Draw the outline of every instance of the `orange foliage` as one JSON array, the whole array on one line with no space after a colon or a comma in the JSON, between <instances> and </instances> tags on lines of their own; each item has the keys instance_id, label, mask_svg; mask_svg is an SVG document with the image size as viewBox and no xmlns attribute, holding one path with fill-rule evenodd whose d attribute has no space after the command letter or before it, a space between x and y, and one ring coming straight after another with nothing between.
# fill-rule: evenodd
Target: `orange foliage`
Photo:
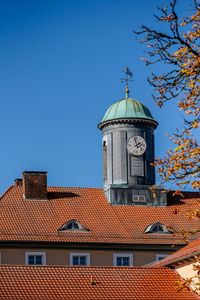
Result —
<instances>
[{"instance_id":1,"label":"orange foliage","mask_svg":"<svg viewBox=\"0 0 200 300\"><path fill-rule=\"evenodd\" d=\"M176 132L170 137L175 146L167 152L165 157L157 160L155 164L158 168L158 173L160 174L162 181L175 181L179 187L189 186L195 189L200 189L200 180L198 180L200 173L200 146L195 137L195 130L199 130L200 124L200 8L195 0L191 0L194 5L193 14L185 17L180 17L177 12L177 0L171 0L168 7L163 7L159 8L160 16L155 16L158 21L166 24L167 29L166 33L155 30L144 25L141 28L136 34L144 36L143 42L147 42L149 58L145 58L146 65L161 63L167 64L168 68L171 66L171 70L163 74L153 74L148 80L155 92L153 96L158 106L161 108L166 101L177 99L177 104L179 109L184 112L184 124L182 129Z\"/></svg>"}]
</instances>

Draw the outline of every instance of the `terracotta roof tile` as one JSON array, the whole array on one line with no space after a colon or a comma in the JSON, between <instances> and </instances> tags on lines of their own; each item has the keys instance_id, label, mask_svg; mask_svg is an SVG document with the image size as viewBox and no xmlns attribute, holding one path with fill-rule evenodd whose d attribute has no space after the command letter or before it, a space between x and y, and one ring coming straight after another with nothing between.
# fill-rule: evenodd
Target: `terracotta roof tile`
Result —
<instances>
[{"instance_id":1,"label":"terracotta roof tile","mask_svg":"<svg viewBox=\"0 0 200 300\"><path fill-rule=\"evenodd\" d=\"M200 218L192 219L188 218L187 213L189 210L200 209L199 199L186 199L181 201L183 204L176 205L172 205L164 207L142 206L113 206L113 209L121 222L127 230L130 236L136 240L140 243L146 243L151 244L157 243L162 244L185 243L183 236L180 234L162 234L144 233L144 230L150 225L159 222L165 225L170 228L173 228L176 232L185 231L191 230L200 226Z\"/></svg>"},{"instance_id":2,"label":"terracotta roof tile","mask_svg":"<svg viewBox=\"0 0 200 300\"><path fill-rule=\"evenodd\" d=\"M160 261L153 264L152 265L157 267L164 266L169 266L178 262L189 259L190 258L200 254L200 239L199 239L190 243L186 246L177 251L165 258Z\"/></svg>"},{"instance_id":3,"label":"terracotta roof tile","mask_svg":"<svg viewBox=\"0 0 200 300\"><path fill-rule=\"evenodd\" d=\"M0 266L1 280L1 290L0 299L9 300L17 299L24 300L35 299L42 300L46 299L50 300L59 299L61 300L70 299L76 300L81 299L93 300L92 299L100 300L107 299L113 300L124 299L135 299L140 300L144 299L153 300L187 300L200 299L200 297L195 294L192 291L184 289L178 293L175 282L181 278L172 270L165 268L132 268L96 267L68 267L46 266L41 267L19 266L9 266L4 265Z\"/></svg>"},{"instance_id":4,"label":"terracotta roof tile","mask_svg":"<svg viewBox=\"0 0 200 300\"><path fill-rule=\"evenodd\" d=\"M179 235L163 234L143 234L145 228L152 223L160 222L177 229L183 229L187 230L196 227L200 224L200 221L194 219L190 220L185 215L188 209L199 208L199 204L196 199L181 200L181 204L164 207L130 206L113 206L108 203L102 189L89 188L51 187L48 188L48 200L27 200L23 198L21 186L13 186L1 197L0 204L0 241L28 241L92 243L148 244L184 244L183 238ZM76 220L85 227L90 231L59 232L58 229L66 222L73 219ZM177 214L172 213L177 210Z\"/></svg>"}]
</instances>

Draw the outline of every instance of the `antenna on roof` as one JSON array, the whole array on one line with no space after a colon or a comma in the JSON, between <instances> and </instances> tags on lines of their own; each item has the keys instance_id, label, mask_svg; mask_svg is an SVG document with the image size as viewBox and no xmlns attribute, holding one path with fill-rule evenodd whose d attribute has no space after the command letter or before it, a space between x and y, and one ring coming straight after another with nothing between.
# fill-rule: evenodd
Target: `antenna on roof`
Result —
<instances>
[{"instance_id":1,"label":"antenna on roof","mask_svg":"<svg viewBox=\"0 0 200 300\"><path fill-rule=\"evenodd\" d=\"M133 74L131 70L126 66L126 67L121 70L121 71L125 73L125 78L121 79L121 82L125 82L126 83L125 90L126 98L130 97L129 96L129 84L128 86L129 81L134 81L131 79L133 76Z\"/></svg>"}]
</instances>

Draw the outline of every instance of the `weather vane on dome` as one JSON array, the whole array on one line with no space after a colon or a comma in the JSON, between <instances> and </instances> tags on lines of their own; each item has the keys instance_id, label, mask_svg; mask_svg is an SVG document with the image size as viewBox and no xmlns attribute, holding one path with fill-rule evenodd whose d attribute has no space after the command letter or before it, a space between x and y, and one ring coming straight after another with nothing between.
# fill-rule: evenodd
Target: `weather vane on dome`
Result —
<instances>
[{"instance_id":1,"label":"weather vane on dome","mask_svg":"<svg viewBox=\"0 0 200 300\"><path fill-rule=\"evenodd\" d=\"M126 67L120 71L124 72L126 77L122 79L121 80L121 81L126 83L125 89L126 97L127 99L129 96L129 84L128 86L129 81L133 81L131 78L133 77L133 73L131 71L128 67Z\"/></svg>"}]
</instances>

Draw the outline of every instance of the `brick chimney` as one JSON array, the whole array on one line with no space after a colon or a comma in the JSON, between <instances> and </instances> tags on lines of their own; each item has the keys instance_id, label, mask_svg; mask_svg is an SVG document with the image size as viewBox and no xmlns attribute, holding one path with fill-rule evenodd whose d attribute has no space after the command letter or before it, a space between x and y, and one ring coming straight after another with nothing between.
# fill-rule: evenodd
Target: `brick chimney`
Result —
<instances>
[{"instance_id":1,"label":"brick chimney","mask_svg":"<svg viewBox=\"0 0 200 300\"><path fill-rule=\"evenodd\" d=\"M15 181L15 185L18 186L22 186L22 179L20 178L16 178Z\"/></svg>"},{"instance_id":2,"label":"brick chimney","mask_svg":"<svg viewBox=\"0 0 200 300\"><path fill-rule=\"evenodd\" d=\"M22 175L23 175L23 180L22 178L23 186L23 194L25 199L31 199L46 200L47 198L47 172L33 171L24 171Z\"/></svg>"}]
</instances>

